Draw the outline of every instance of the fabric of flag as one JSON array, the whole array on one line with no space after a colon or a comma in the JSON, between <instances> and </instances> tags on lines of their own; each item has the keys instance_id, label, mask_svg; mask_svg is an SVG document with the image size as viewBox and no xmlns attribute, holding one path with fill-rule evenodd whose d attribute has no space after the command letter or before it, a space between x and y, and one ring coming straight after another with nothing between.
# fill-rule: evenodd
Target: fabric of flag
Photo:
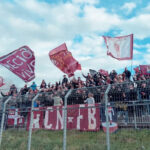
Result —
<instances>
[{"instance_id":1,"label":"fabric of flag","mask_svg":"<svg viewBox=\"0 0 150 150\"><path fill-rule=\"evenodd\" d=\"M150 65L140 65L140 69L142 74L145 75L150 75Z\"/></svg>"},{"instance_id":2,"label":"fabric of flag","mask_svg":"<svg viewBox=\"0 0 150 150\"><path fill-rule=\"evenodd\" d=\"M137 68L134 68L135 72L138 73L140 72L139 67L135 67Z\"/></svg>"},{"instance_id":3,"label":"fabric of flag","mask_svg":"<svg viewBox=\"0 0 150 150\"><path fill-rule=\"evenodd\" d=\"M55 66L59 68L62 72L66 73L69 77L74 76L74 72L77 70L81 70L81 66L78 62L78 61L75 60L72 55L71 52L69 52L65 43L61 45L54 49L49 52L49 55L50 59Z\"/></svg>"},{"instance_id":4,"label":"fabric of flag","mask_svg":"<svg viewBox=\"0 0 150 150\"><path fill-rule=\"evenodd\" d=\"M107 73L109 72L102 69L101 70L100 68L99 73L105 76L106 76L110 75Z\"/></svg>"},{"instance_id":5,"label":"fabric of flag","mask_svg":"<svg viewBox=\"0 0 150 150\"><path fill-rule=\"evenodd\" d=\"M1 88L4 84L5 86L4 82L3 77L0 76L0 86Z\"/></svg>"},{"instance_id":6,"label":"fabric of flag","mask_svg":"<svg viewBox=\"0 0 150 150\"><path fill-rule=\"evenodd\" d=\"M97 72L97 71L90 69L89 70L89 71L92 77L93 76L98 73Z\"/></svg>"},{"instance_id":7,"label":"fabric of flag","mask_svg":"<svg viewBox=\"0 0 150 150\"><path fill-rule=\"evenodd\" d=\"M108 51L107 50L107 55L108 55L118 60L131 60L133 57L133 34L130 35L117 37L111 37L103 36L103 37L105 41L106 46Z\"/></svg>"},{"instance_id":8,"label":"fabric of flag","mask_svg":"<svg viewBox=\"0 0 150 150\"><path fill-rule=\"evenodd\" d=\"M26 82L28 82L34 79L35 77L34 68L35 70L35 58L34 53L28 46L24 46L4 56L0 57L0 64L2 65L11 71L19 77Z\"/></svg>"}]
</instances>

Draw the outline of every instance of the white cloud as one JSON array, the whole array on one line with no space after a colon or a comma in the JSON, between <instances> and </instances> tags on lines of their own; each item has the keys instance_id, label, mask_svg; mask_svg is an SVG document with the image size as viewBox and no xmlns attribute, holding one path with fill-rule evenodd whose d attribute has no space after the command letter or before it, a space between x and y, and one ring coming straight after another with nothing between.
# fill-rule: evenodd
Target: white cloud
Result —
<instances>
[{"instance_id":1,"label":"white cloud","mask_svg":"<svg viewBox=\"0 0 150 150\"><path fill-rule=\"evenodd\" d=\"M105 8L96 8L92 6L86 6L84 10L84 14L85 14L83 19L84 19L85 24L84 24L87 29L88 30L92 31L96 31L100 33L102 33L109 30L114 28L116 26L120 24L120 20L119 16L115 14L111 14L107 13L107 12Z\"/></svg>"},{"instance_id":2,"label":"white cloud","mask_svg":"<svg viewBox=\"0 0 150 150\"><path fill-rule=\"evenodd\" d=\"M142 54L142 53L135 49L133 51L133 55L137 55Z\"/></svg>"},{"instance_id":3,"label":"white cloud","mask_svg":"<svg viewBox=\"0 0 150 150\"><path fill-rule=\"evenodd\" d=\"M122 20L122 21L120 25L120 29L121 28L123 33L121 34L129 34L133 33L135 37L135 38L142 39L147 38L145 37L150 37L150 22L147 21L150 20L150 14L139 14L141 15L131 18L132 19Z\"/></svg>"},{"instance_id":4,"label":"white cloud","mask_svg":"<svg viewBox=\"0 0 150 150\"><path fill-rule=\"evenodd\" d=\"M134 43L134 47L139 49L140 48L145 48L147 46L145 45L141 45Z\"/></svg>"},{"instance_id":5,"label":"white cloud","mask_svg":"<svg viewBox=\"0 0 150 150\"><path fill-rule=\"evenodd\" d=\"M150 66L150 54L145 54L147 55L144 55L145 64L149 64Z\"/></svg>"},{"instance_id":6,"label":"white cloud","mask_svg":"<svg viewBox=\"0 0 150 150\"><path fill-rule=\"evenodd\" d=\"M73 3L82 4L88 4L93 5L99 3L99 0L72 0Z\"/></svg>"},{"instance_id":7,"label":"white cloud","mask_svg":"<svg viewBox=\"0 0 150 150\"><path fill-rule=\"evenodd\" d=\"M146 44L147 52L150 53L150 44Z\"/></svg>"},{"instance_id":8,"label":"white cloud","mask_svg":"<svg viewBox=\"0 0 150 150\"><path fill-rule=\"evenodd\" d=\"M120 8L125 11L126 14L130 14L133 10L135 7L136 9L136 4L132 2L128 2L130 3L126 3Z\"/></svg>"},{"instance_id":9,"label":"white cloud","mask_svg":"<svg viewBox=\"0 0 150 150\"><path fill-rule=\"evenodd\" d=\"M144 8L143 9L143 13L150 13L150 3Z\"/></svg>"},{"instance_id":10,"label":"white cloud","mask_svg":"<svg viewBox=\"0 0 150 150\"><path fill-rule=\"evenodd\" d=\"M42 14L46 14L47 13L50 6L48 3L46 3L42 2L38 3L37 0L20 0L22 1L18 0L16 0L14 1L22 7L26 9L27 9L27 10L40 15Z\"/></svg>"}]
</instances>

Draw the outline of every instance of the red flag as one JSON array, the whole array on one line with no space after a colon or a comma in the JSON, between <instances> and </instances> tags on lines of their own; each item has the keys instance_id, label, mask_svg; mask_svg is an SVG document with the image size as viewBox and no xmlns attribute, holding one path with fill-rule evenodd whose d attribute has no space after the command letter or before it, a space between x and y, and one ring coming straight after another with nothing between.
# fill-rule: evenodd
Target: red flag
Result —
<instances>
[{"instance_id":1,"label":"red flag","mask_svg":"<svg viewBox=\"0 0 150 150\"><path fill-rule=\"evenodd\" d=\"M140 65L140 69L142 74L145 75L150 75L150 65Z\"/></svg>"},{"instance_id":2,"label":"red flag","mask_svg":"<svg viewBox=\"0 0 150 150\"><path fill-rule=\"evenodd\" d=\"M109 72L102 69L99 70L99 71L102 75L106 76L110 75L107 73Z\"/></svg>"},{"instance_id":3,"label":"red flag","mask_svg":"<svg viewBox=\"0 0 150 150\"><path fill-rule=\"evenodd\" d=\"M15 126L22 125L23 125L25 120L23 116L21 116L20 109L16 108L18 109L10 109L8 112L8 116L7 125L12 126L17 125Z\"/></svg>"},{"instance_id":4,"label":"red flag","mask_svg":"<svg viewBox=\"0 0 150 150\"><path fill-rule=\"evenodd\" d=\"M117 37L109 37L103 36L103 37L105 41L106 46L108 50L107 53L107 55L109 55L114 58L118 60L129 60L133 58L133 34L130 35Z\"/></svg>"},{"instance_id":5,"label":"red flag","mask_svg":"<svg viewBox=\"0 0 150 150\"><path fill-rule=\"evenodd\" d=\"M22 79L26 82L28 82L34 79L35 77L34 70L35 62L35 58L34 53L28 46L24 46L4 56L0 57L0 64L2 65L11 71Z\"/></svg>"},{"instance_id":6,"label":"red flag","mask_svg":"<svg viewBox=\"0 0 150 150\"><path fill-rule=\"evenodd\" d=\"M135 67L137 68L134 68L135 72L138 73L140 72L139 67Z\"/></svg>"},{"instance_id":7,"label":"red flag","mask_svg":"<svg viewBox=\"0 0 150 150\"><path fill-rule=\"evenodd\" d=\"M65 43L61 45L54 49L49 52L49 56L54 65L58 67L62 72L66 73L69 77L73 76L75 71L77 70L81 70L81 66L78 62L78 61L75 60L72 55L71 52L69 52Z\"/></svg>"},{"instance_id":8,"label":"red flag","mask_svg":"<svg viewBox=\"0 0 150 150\"><path fill-rule=\"evenodd\" d=\"M5 85L2 77L0 75L0 86L1 88L4 84Z\"/></svg>"}]
</instances>

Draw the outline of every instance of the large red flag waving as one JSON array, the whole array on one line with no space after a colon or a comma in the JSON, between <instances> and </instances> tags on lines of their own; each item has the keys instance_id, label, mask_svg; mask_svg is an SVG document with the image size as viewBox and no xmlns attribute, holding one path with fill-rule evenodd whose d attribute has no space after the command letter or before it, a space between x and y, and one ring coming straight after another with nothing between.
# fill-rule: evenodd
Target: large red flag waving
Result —
<instances>
[{"instance_id":1,"label":"large red flag waving","mask_svg":"<svg viewBox=\"0 0 150 150\"><path fill-rule=\"evenodd\" d=\"M0 57L0 64L7 68L8 69L18 76L26 82L28 82L34 79L35 77L34 69L35 63L35 58L34 53L28 46L24 46L4 56Z\"/></svg>"},{"instance_id":2,"label":"large red flag waving","mask_svg":"<svg viewBox=\"0 0 150 150\"><path fill-rule=\"evenodd\" d=\"M79 62L75 60L72 55L71 52L69 52L65 43L61 45L54 49L49 52L49 56L51 61L52 61L54 65L58 67L62 72L66 73L69 77L73 76L75 71L77 70L81 70L81 65L78 63Z\"/></svg>"},{"instance_id":3,"label":"large red flag waving","mask_svg":"<svg viewBox=\"0 0 150 150\"><path fill-rule=\"evenodd\" d=\"M130 35L117 37L111 37L103 36L103 37L105 41L106 46L108 50L107 53L107 55L109 55L114 58L118 60L129 60L133 58L133 34Z\"/></svg>"}]
</instances>

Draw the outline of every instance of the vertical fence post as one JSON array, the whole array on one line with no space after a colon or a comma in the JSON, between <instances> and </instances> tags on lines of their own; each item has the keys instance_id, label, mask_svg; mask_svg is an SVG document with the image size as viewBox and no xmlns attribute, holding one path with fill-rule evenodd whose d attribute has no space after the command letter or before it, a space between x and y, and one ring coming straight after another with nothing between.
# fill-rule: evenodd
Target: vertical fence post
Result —
<instances>
[{"instance_id":1,"label":"vertical fence post","mask_svg":"<svg viewBox=\"0 0 150 150\"><path fill-rule=\"evenodd\" d=\"M30 122L29 132L28 141L28 150L32 149L31 148L31 138L32 134L33 122L33 113L34 103L37 98L39 95L39 93L37 93L37 94L32 100L32 105L31 109Z\"/></svg>"},{"instance_id":2,"label":"vertical fence post","mask_svg":"<svg viewBox=\"0 0 150 150\"><path fill-rule=\"evenodd\" d=\"M105 104L106 118L106 129L107 127L106 132L106 140L107 150L110 150L110 141L109 128L109 124L108 111L108 93L111 87L111 85L109 84L106 90L105 95Z\"/></svg>"},{"instance_id":3,"label":"vertical fence post","mask_svg":"<svg viewBox=\"0 0 150 150\"><path fill-rule=\"evenodd\" d=\"M0 136L0 146L1 148L2 136L3 132L4 122L5 117L6 107L7 103L11 100L11 96L7 97L9 98L4 102L4 104L2 112L2 118L1 123Z\"/></svg>"},{"instance_id":4,"label":"vertical fence post","mask_svg":"<svg viewBox=\"0 0 150 150\"><path fill-rule=\"evenodd\" d=\"M65 97L64 106L64 112L63 125L64 129L63 134L63 150L66 150L66 146L67 136L66 138L67 132L67 100L69 96L72 91L72 89L70 89L67 93Z\"/></svg>"},{"instance_id":5,"label":"vertical fence post","mask_svg":"<svg viewBox=\"0 0 150 150\"><path fill-rule=\"evenodd\" d=\"M135 129L137 129L137 125L136 116L136 107L135 102L133 102L133 106L134 114L134 123Z\"/></svg>"}]
</instances>

